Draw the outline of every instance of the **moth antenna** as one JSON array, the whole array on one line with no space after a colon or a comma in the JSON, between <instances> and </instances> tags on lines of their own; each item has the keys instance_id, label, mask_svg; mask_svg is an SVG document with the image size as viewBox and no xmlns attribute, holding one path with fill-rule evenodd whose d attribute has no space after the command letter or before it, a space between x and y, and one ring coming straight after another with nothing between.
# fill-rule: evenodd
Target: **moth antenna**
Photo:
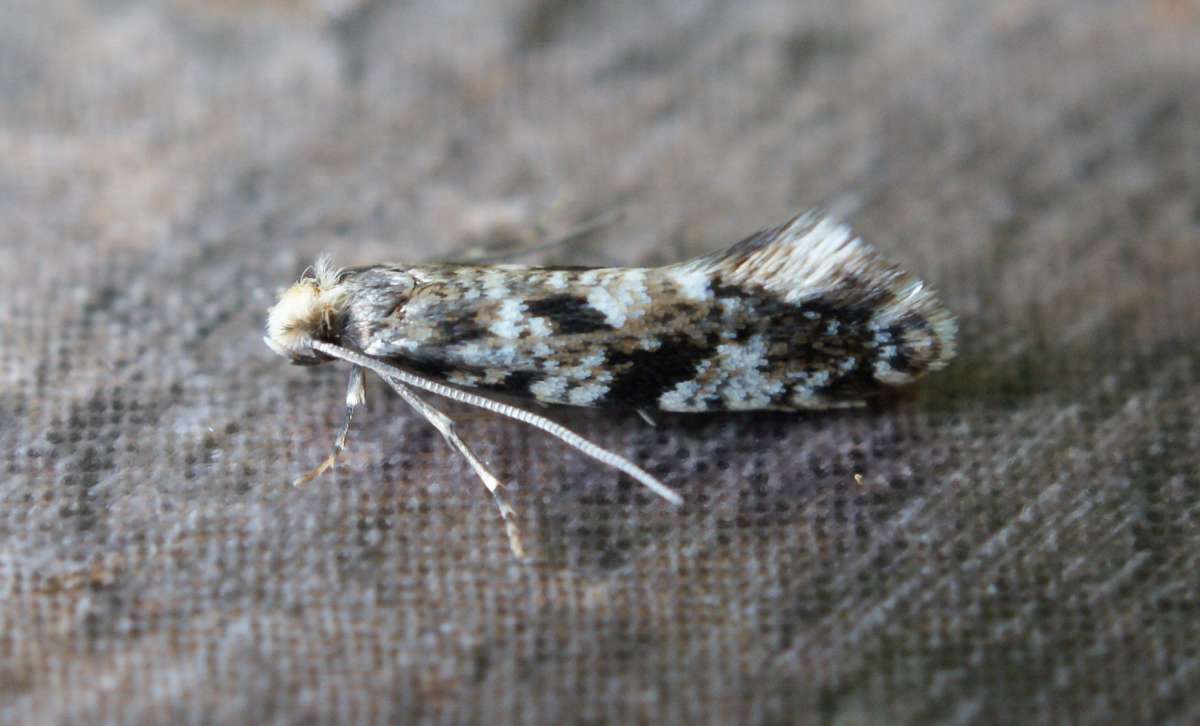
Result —
<instances>
[{"instance_id":1,"label":"moth antenna","mask_svg":"<svg viewBox=\"0 0 1200 726\"><path fill-rule=\"evenodd\" d=\"M629 475L660 496L675 505L682 505L682 496L627 459L593 443L555 422L528 411L421 377L358 352L322 341L313 340L310 345L313 349L370 370L387 379L394 379L405 384L472 406L505 416L542 430L596 460Z\"/></svg>"}]
</instances>

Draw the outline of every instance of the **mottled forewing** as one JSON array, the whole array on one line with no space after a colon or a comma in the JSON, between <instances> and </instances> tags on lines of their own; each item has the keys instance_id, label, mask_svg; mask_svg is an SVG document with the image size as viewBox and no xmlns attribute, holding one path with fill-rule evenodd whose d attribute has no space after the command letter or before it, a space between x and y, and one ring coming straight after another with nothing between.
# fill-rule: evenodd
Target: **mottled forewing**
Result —
<instances>
[{"instance_id":1,"label":"mottled forewing","mask_svg":"<svg viewBox=\"0 0 1200 726\"><path fill-rule=\"evenodd\" d=\"M631 407L677 411L820 408L853 404L887 384L880 375L915 375L920 364L905 344L914 329L931 325L914 315L881 315L889 298L884 289L845 281L797 292L794 287L783 290L769 278L747 279L745 258L771 244L771 238L752 244L753 238L733 249L741 260L718 256L682 265L654 269L433 266L410 270L424 282L390 315L380 320L362 344L367 353L452 384L557 404Z\"/></svg>"}]
</instances>

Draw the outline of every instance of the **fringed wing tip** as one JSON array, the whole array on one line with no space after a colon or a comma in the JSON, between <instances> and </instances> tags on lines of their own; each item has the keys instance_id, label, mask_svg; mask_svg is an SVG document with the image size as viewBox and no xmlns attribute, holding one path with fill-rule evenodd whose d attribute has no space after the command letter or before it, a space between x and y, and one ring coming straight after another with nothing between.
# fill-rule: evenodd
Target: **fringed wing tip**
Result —
<instances>
[{"instance_id":1,"label":"fringed wing tip","mask_svg":"<svg viewBox=\"0 0 1200 726\"><path fill-rule=\"evenodd\" d=\"M734 285L767 290L796 305L815 299L864 310L870 328L900 330L900 354L904 357L909 371L889 371L880 379L890 383L903 383L931 370L943 368L956 353L957 326L953 315L946 309L932 289L921 280L885 259L875 248L854 234L850 227L813 211L797 215L783 225L759 231L724 251L687 263L693 269L702 270L724 285Z\"/></svg>"},{"instance_id":2,"label":"fringed wing tip","mask_svg":"<svg viewBox=\"0 0 1200 726\"><path fill-rule=\"evenodd\" d=\"M783 225L759 231L725 250L687 263L695 269L702 269L728 283L741 284L768 289L792 301L849 284L870 285L883 284L901 271L888 263L869 245L854 235L848 226L811 211L797 215Z\"/></svg>"}]
</instances>

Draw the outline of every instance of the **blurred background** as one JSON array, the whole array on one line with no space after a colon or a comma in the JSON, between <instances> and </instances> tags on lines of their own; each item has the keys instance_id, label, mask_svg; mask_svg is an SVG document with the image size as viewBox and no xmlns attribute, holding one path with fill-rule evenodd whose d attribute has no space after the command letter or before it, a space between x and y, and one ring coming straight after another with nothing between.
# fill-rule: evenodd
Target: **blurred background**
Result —
<instances>
[{"instance_id":1,"label":"blurred background","mask_svg":"<svg viewBox=\"0 0 1200 726\"><path fill-rule=\"evenodd\" d=\"M844 2L503 0L499 2L0 0L0 721L10 723L641 722L810 723L1196 723L1200 718L1200 149L1200 4L1193 0ZM522 425L447 405L475 450L508 482L533 560L513 560L491 499L437 433L376 384L336 471L297 491L288 482L324 457L341 413L345 369L289 367L260 342L265 308L323 250L343 265L450 257L498 244L529 245L599 216L609 222L535 262L658 265L712 250L813 206L829 210L940 291L961 322L960 358L910 392L858 412L662 418L653 429L632 413L549 410L551 417L642 464L687 498L681 511Z\"/></svg>"}]
</instances>

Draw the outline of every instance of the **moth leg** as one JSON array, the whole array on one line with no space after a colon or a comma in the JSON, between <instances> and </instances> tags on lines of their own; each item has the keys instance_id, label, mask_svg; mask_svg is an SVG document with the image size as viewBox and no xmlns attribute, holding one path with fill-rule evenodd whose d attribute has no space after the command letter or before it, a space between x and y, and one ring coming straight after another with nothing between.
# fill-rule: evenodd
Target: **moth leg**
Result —
<instances>
[{"instance_id":1,"label":"moth leg","mask_svg":"<svg viewBox=\"0 0 1200 726\"><path fill-rule=\"evenodd\" d=\"M346 405L342 424L334 441L331 453L320 465L295 480L293 486L301 486L311 481L333 467L337 456L344 450L353 415L357 407L365 403L365 396L364 373L361 367L353 366L346 394Z\"/></svg>"},{"instance_id":2,"label":"moth leg","mask_svg":"<svg viewBox=\"0 0 1200 726\"><path fill-rule=\"evenodd\" d=\"M639 408L635 410L639 416L651 427L657 427L657 423L645 409Z\"/></svg>"},{"instance_id":3,"label":"moth leg","mask_svg":"<svg viewBox=\"0 0 1200 726\"><path fill-rule=\"evenodd\" d=\"M464 457L492 495L498 507L505 526L511 549L515 556L524 559L525 553L515 512L502 495L503 484L473 453L455 431L455 422L442 412L421 398L406 385L398 381L385 377L385 381L408 403L423 416L442 434L446 441Z\"/></svg>"}]
</instances>

